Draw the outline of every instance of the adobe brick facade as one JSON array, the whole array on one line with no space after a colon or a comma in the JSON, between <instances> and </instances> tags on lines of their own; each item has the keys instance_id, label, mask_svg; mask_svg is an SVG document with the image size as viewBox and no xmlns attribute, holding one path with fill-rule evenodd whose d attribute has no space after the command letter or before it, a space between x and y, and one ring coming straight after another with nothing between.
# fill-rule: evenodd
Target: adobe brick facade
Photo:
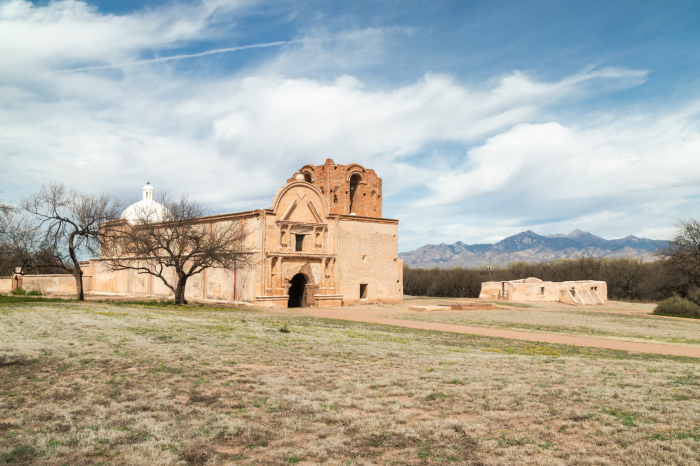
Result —
<instances>
[{"instance_id":1,"label":"adobe brick facade","mask_svg":"<svg viewBox=\"0 0 700 466\"><path fill-rule=\"evenodd\" d=\"M305 180L321 190L329 206L331 214L340 214L382 218L382 181L373 170L365 168L358 164L338 165L331 159L326 159L323 166L305 165L286 182L295 181L297 175L302 174Z\"/></svg>"},{"instance_id":2,"label":"adobe brick facade","mask_svg":"<svg viewBox=\"0 0 700 466\"><path fill-rule=\"evenodd\" d=\"M375 172L357 164L337 165L329 158L320 166L306 165L276 192L268 209L201 217L201 223L239 222L249 233L247 242L254 259L253 267L246 269L209 269L189 279L186 288L186 299L195 299L254 303L261 306L278 307L335 306L358 303L394 303L403 301L402 261L398 257L398 220L382 218L382 182ZM159 279L132 271L109 271L102 258L95 258L83 267L91 277L92 291L96 293L117 293L138 296L170 297L172 293Z\"/></svg>"}]
</instances>

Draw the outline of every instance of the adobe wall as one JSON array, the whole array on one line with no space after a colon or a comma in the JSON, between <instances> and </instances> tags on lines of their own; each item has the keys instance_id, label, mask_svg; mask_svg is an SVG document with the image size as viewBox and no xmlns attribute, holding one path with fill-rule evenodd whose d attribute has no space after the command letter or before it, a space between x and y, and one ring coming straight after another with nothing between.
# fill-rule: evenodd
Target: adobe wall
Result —
<instances>
[{"instance_id":1,"label":"adobe wall","mask_svg":"<svg viewBox=\"0 0 700 466\"><path fill-rule=\"evenodd\" d=\"M239 301L254 302L255 293L255 278L257 267L250 269L239 270L217 269L208 269L188 279L185 292L186 299L201 299L227 301ZM93 267L95 280L91 291L100 294L111 294L168 299L173 298L174 294L163 282L159 277L144 273L140 274L134 270L110 271L101 259L93 259L90 266ZM174 270L166 270L164 276L173 287L176 283Z\"/></svg>"},{"instance_id":2,"label":"adobe wall","mask_svg":"<svg viewBox=\"0 0 700 466\"><path fill-rule=\"evenodd\" d=\"M12 278L13 277L10 276L6 277L0 277L0 293L10 293L12 290Z\"/></svg>"},{"instance_id":3,"label":"adobe wall","mask_svg":"<svg viewBox=\"0 0 700 466\"><path fill-rule=\"evenodd\" d=\"M263 212L258 211L257 215L249 213L242 215L221 215L202 218L202 222L220 223L230 221L233 216L248 229L247 248L255 252L254 266L249 269L208 269L188 279L185 292L186 299L199 299L253 302L259 289L256 278L260 265L260 247L262 240L261 216ZM128 295L169 299L174 296L173 292L167 287L159 277L133 270L110 271L104 260L99 258L91 260L89 265L93 278L92 291L96 293ZM170 285L175 286L176 280L174 269L164 271L164 275Z\"/></svg>"},{"instance_id":4,"label":"adobe wall","mask_svg":"<svg viewBox=\"0 0 700 466\"><path fill-rule=\"evenodd\" d=\"M504 283L508 296L507 300L526 302L560 302L562 298L562 291L573 290L586 293L581 302L583 304L599 304L594 297L587 297L591 292L595 292L601 303L607 301L607 284L603 281L586 280L582 281L548 282L531 277L526 279L501 282L483 282L481 288L479 299L499 299L499 294L504 288ZM575 298L569 298L574 302L579 303Z\"/></svg>"},{"instance_id":5,"label":"adobe wall","mask_svg":"<svg viewBox=\"0 0 700 466\"><path fill-rule=\"evenodd\" d=\"M402 263L398 258L398 221L385 219L371 219L349 216L341 216L339 223L339 251L338 255L339 283L339 293L343 295L344 303L349 304L367 302L401 303L403 294ZM360 284L367 284L367 300L360 299Z\"/></svg>"},{"instance_id":6,"label":"adobe wall","mask_svg":"<svg viewBox=\"0 0 700 466\"><path fill-rule=\"evenodd\" d=\"M38 291L44 294L67 295L76 295L77 292L75 279L73 275L61 274L47 274L43 275L26 275L22 276L19 283L21 287L27 291ZM89 274L85 273L83 277L83 289L85 293L91 291L91 278Z\"/></svg>"}]
</instances>

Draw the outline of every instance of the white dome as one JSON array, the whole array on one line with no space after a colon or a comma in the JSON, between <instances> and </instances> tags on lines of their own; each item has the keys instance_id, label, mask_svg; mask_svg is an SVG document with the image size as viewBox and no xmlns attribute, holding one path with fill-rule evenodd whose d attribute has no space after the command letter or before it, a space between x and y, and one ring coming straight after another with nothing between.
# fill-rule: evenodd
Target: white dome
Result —
<instances>
[{"instance_id":1,"label":"white dome","mask_svg":"<svg viewBox=\"0 0 700 466\"><path fill-rule=\"evenodd\" d=\"M165 218L165 214L170 212L163 206L153 200L153 195L154 189L149 183L142 188L143 194L142 200L131 205L121 214L120 218L128 221L131 223L138 223L143 219L147 219L151 221L157 222L161 221Z\"/></svg>"}]
</instances>

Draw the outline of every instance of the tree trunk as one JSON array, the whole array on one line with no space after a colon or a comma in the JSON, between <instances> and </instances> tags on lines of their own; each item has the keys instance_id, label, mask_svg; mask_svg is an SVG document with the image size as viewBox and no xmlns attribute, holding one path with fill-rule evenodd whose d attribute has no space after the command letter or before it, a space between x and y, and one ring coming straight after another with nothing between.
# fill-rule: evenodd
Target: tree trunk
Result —
<instances>
[{"instance_id":1,"label":"tree trunk","mask_svg":"<svg viewBox=\"0 0 700 466\"><path fill-rule=\"evenodd\" d=\"M83 274L82 270L77 270L75 274L74 275L76 281L77 299L80 301L84 301L84 294L82 278L82 274Z\"/></svg>"},{"instance_id":2,"label":"tree trunk","mask_svg":"<svg viewBox=\"0 0 700 466\"><path fill-rule=\"evenodd\" d=\"M186 286L187 276L179 276L175 292L175 304L187 304L185 297L185 292Z\"/></svg>"},{"instance_id":3,"label":"tree trunk","mask_svg":"<svg viewBox=\"0 0 700 466\"><path fill-rule=\"evenodd\" d=\"M69 254L72 261L74 265L74 276L76 281L77 299L80 301L84 301L84 295L82 279L83 273L78 259L75 253L74 244L74 238L78 232L73 232L69 238Z\"/></svg>"}]
</instances>

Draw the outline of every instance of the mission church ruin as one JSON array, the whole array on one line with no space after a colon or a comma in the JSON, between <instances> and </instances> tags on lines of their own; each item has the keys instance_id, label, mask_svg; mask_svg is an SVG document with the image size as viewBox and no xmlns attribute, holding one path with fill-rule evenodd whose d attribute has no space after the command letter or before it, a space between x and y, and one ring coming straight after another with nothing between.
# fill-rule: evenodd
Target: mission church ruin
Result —
<instances>
[{"instance_id":1,"label":"mission church ruin","mask_svg":"<svg viewBox=\"0 0 700 466\"><path fill-rule=\"evenodd\" d=\"M269 208L250 211L201 217L203 223L238 221L248 230L248 249L255 255L254 266L244 269L209 269L188 279L185 298L237 302L247 302L270 307L321 307L366 302L397 303L402 301L402 261L398 257L398 220L382 218L382 181L374 171L357 164L338 165L328 158L323 166L305 165L275 193ZM95 293L110 293L149 297L169 297L173 294L158 278L131 270L110 271L103 257L84 262L86 289ZM124 212L121 218L133 223L135 211L152 205L159 206L153 199L153 188L147 184L141 201Z\"/></svg>"}]
</instances>

